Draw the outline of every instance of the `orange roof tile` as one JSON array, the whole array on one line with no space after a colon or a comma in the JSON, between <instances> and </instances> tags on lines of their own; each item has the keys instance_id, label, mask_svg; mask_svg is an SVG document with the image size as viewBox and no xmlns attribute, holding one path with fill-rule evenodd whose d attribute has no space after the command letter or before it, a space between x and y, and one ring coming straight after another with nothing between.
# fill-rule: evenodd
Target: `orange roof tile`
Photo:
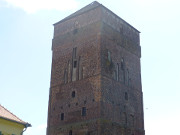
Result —
<instances>
[{"instance_id":1,"label":"orange roof tile","mask_svg":"<svg viewBox=\"0 0 180 135\"><path fill-rule=\"evenodd\" d=\"M0 117L8 120L13 121L20 123L24 125L27 123L25 122L20 119L15 115L9 111L0 104Z\"/></svg>"}]
</instances>

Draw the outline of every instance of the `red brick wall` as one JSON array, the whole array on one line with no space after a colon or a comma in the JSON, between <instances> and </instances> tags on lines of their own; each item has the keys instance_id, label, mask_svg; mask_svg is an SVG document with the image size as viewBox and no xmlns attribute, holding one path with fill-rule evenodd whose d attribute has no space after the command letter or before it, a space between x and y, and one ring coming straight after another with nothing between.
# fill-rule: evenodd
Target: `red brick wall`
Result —
<instances>
[{"instance_id":1,"label":"red brick wall","mask_svg":"<svg viewBox=\"0 0 180 135\"><path fill-rule=\"evenodd\" d=\"M68 135L72 129L73 135L99 135L110 134L117 135L120 133L126 135L144 135L143 118L142 92L141 83L141 75L140 62L141 52L139 40L139 32L120 18L102 6L101 6L65 21L55 24L54 31L54 36L52 46L53 55L52 62L51 80L49 104L47 135ZM86 107L87 111L86 116L81 116L82 107ZM121 70L121 59L124 58L124 71ZM108 51L109 51L112 59L108 62ZM119 64L118 80L116 80L117 76L117 64ZM77 67L74 69L74 61L77 61ZM64 120L61 120L61 113L64 113ZM76 49L76 56L72 54L75 47ZM128 95L128 100L125 99L125 91ZM75 91L75 98L72 97L72 92ZM129 77L127 77L127 68L129 72ZM134 125L132 125L132 117L134 120ZM128 115L126 119L124 115ZM81 77L81 70L83 74Z\"/></svg>"}]
</instances>

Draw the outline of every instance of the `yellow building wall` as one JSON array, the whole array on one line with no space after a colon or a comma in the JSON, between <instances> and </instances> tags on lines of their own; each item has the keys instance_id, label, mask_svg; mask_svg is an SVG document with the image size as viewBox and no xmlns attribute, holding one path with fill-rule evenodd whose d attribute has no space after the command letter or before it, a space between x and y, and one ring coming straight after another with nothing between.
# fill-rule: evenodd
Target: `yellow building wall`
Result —
<instances>
[{"instance_id":1,"label":"yellow building wall","mask_svg":"<svg viewBox=\"0 0 180 135\"><path fill-rule=\"evenodd\" d=\"M23 132L24 126L24 125L14 122L10 121L0 118L0 128L1 134L6 135L13 135L11 134L17 135L21 135L22 130Z\"/></svg>"}]
</instances>

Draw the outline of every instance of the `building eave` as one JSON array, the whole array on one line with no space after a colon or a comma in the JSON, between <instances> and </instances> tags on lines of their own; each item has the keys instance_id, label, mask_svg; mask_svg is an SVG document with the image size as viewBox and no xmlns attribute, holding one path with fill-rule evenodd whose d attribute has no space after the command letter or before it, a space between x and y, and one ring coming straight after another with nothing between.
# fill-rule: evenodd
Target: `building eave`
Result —
<instances>
[{"instance_id":1,"label":"building eave","mask_svg":"<svg viewBox=\"0 0 180 135\"><path fill-rule=\"evenodd\" d=\"M30 127L31 127L31 124L24 122L20 122L10 119L9 119L5 117L0 116L0 118L5 120L19 124L23 125L25 128Z\"/></svg>"}]
</instances>

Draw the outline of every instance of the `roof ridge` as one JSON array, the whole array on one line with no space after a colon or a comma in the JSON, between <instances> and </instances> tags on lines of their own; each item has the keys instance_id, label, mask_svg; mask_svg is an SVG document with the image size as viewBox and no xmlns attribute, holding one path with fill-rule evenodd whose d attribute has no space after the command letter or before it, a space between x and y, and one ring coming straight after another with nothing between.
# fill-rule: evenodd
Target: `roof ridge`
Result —
<instances>
[{"instance_id":1,"label":"roof ridge","mask_svg":"<svg viewBox=\"0 0 180 135\"><path fill-rule=\"evenodd\" d=\"M58 22L53 25L55 25L62 22L67 20L73 17L78 15L83 14L83 13L93 9L99 6L99 5L103 5L99 3L100 2L94 1L93 2L89 4L84 7L83 7L75 12L66 17Z\"/></svg>"},{"instance_id":2,"label":"roof ridge","mask_svg":"<svg viewBox=\"0 0 180 135\"><path fill-rule=\"evenodd\" d=\"M15 117L16 118L23 123L27 123L26 122L22 120L14 114L7 109L3 106L0 104L0 106L4 109L9 113ZM3 116L2 117L10 119L10 118Z\"/></svg>"}]
</instances>

